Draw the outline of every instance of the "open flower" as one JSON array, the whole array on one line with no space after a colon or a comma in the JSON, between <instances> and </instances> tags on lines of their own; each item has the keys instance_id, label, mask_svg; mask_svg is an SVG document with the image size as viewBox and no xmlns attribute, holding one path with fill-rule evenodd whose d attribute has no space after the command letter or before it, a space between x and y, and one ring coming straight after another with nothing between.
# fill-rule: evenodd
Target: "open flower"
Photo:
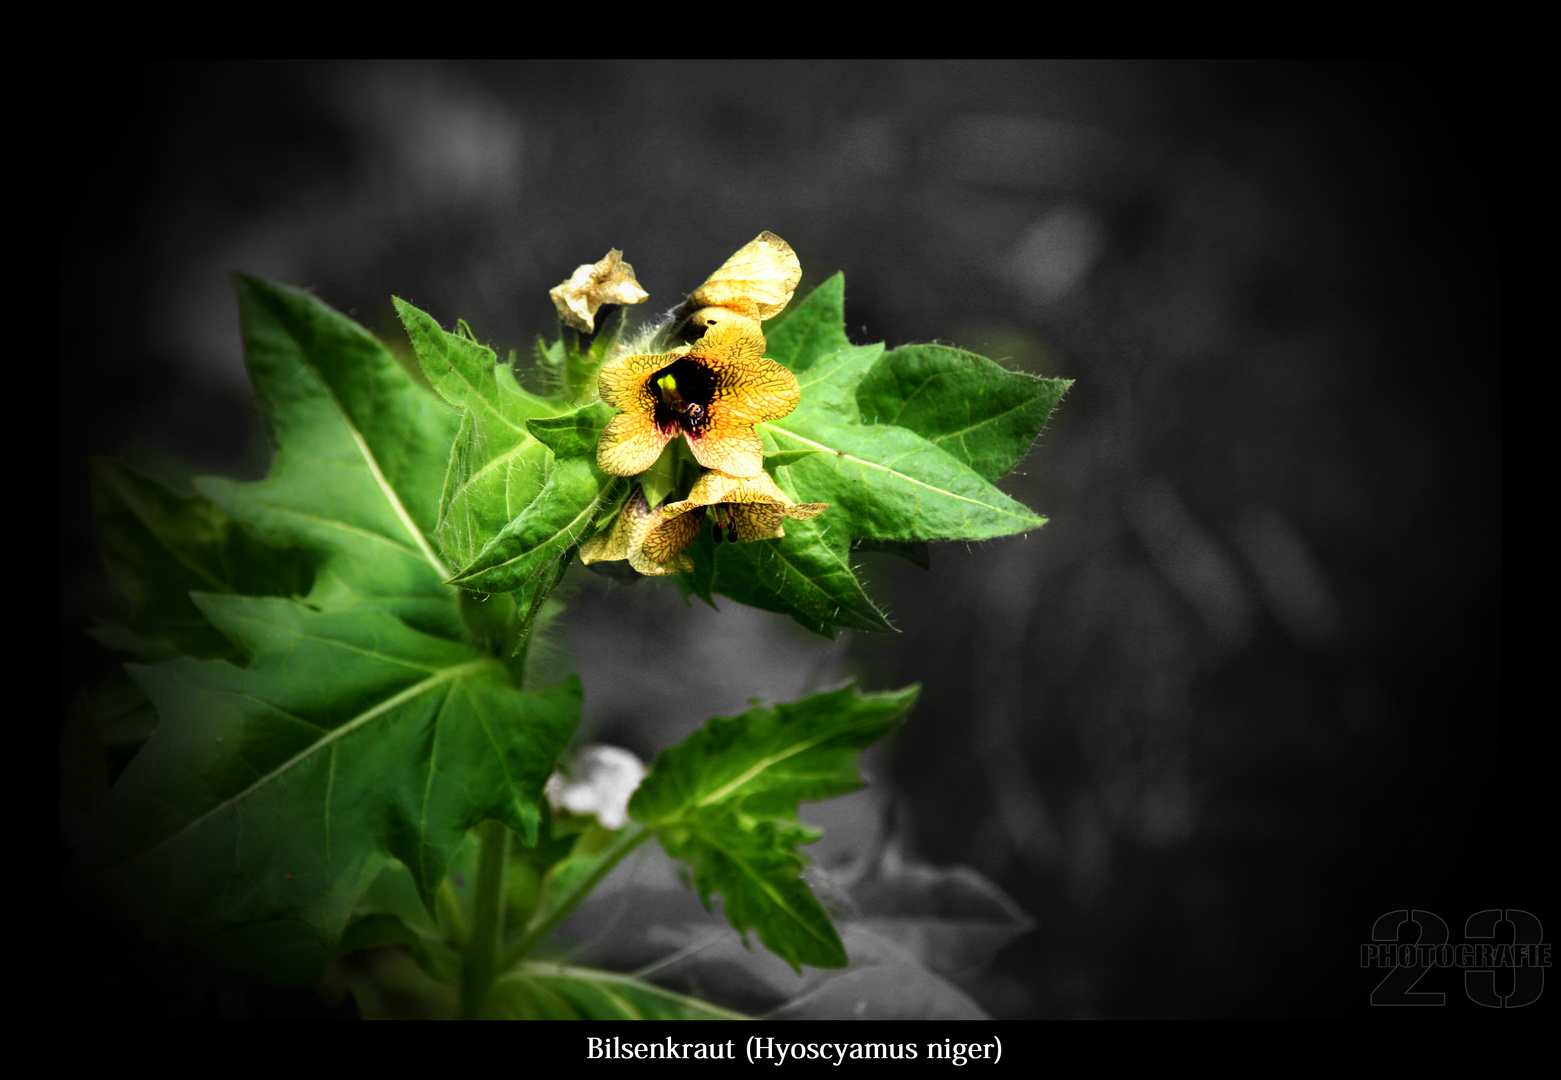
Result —
<instances>
[{"instance_id":1,"label":"open flower","mask_svg":"<svg viewBox=\"0 0 1561 1080\"><path fill-rule=\"evenodd\" d=\"M622 251L614 249L595 264L583 264L577 268L569 280L554 288L549 293L563 321L581 333L594 332L594 316L603 304L632 305L648 300L648 293L638 285L632 266L622 261Z\"/></svg>"},{"instance_id":2,"label":"open flower","mask_svg":"<svg viewBox=\"0 0 1561 1080\"><path fill-rule=\"evenodd\" d=\"M602 401L620 410L608 423L598 444L598 463L606 473L635 476L652 467L670 440L682 434L700 465L739 477L753 477L762 472L763 449L753 425L786 417L801 402L797 378L778 362L762 357L766 344L757 322L743 318L712 326L699 341L661 354L635 354L611 361L600 370L598 385Z\"/></svg>"}]
</instances>

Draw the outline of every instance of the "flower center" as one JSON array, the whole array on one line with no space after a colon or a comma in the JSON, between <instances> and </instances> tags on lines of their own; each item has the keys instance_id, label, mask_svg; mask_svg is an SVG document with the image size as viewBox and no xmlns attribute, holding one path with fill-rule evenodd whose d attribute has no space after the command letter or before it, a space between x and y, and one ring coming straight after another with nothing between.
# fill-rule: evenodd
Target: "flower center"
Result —
<instances>
[{"instance_id":1,"label":"flower center","mask_svg":"<svg viewBox=\"0 0 1561 1080\"><path fill-rule=\"evenodd\" d=\"M715 381L709 369L685 357L680 357L673 364L659 372L653 379L657 397L654 420L663 433L674 434L681 429L693 435L702 434L709 420L709 406L714 395Z\"/></svg>"}]
</instances>

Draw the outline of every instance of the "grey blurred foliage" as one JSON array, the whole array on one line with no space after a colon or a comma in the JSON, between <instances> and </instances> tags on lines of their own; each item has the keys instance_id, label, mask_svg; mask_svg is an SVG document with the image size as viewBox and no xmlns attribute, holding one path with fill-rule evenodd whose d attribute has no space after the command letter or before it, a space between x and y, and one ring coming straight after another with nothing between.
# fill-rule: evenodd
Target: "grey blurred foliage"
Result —
<instances>
[{"instance_id":1,"label":"grey blurred foliage","mask_svg":"<svg viewBox=\"0 0 1561 1080\"><path fill-rule=\"evenodd\" d=\"M727 605L718 614L662 585L581 577L566 626L587 690L586 741L618 742L647 757L709 716L861 677L873 688L923 682L921 704L876 765L880 785L865 818L829 827L893 835L930 864L968 864L999 883L1036 924L967 989L992 1014L1009 1017L1193 1017L1361 1010L1375 979L1354 965L1374 919L1391 908L1426 907L1455 922L1490 904L1544 907L1520 867L1528 776L1517 764L1526 734L1501 716L1500 167L1486 100L1429 68L1323 64L555 62L505 64L142 65L98 72L97 108L68 133L61 263L61 708L114 665L80 627L117 603L92 550L85 456L114 452L159 469L260 475L267 457L244 375L229 270L306 286L396 344L391 294L522 354L554 321L546 290L616 246L663 309L764 228L799 251L807 289L843 269L854 340L945 341L1025 370L1078 380L1038 445L1003 488L1052 520L1043 531L998 542L934 548L931 569L866 555L901 634L809 639L783 618Z\"/></svg>"}]
</instances>

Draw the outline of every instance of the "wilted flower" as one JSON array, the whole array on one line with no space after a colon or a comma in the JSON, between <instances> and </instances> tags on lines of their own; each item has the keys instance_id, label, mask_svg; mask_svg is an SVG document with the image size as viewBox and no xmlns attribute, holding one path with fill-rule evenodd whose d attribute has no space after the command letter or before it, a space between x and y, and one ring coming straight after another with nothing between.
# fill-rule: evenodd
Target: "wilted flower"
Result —
<instances>
[{"instance_id":1,"label":"wilted flower","mask_svg":"<svg viewBox=\"0 0 1561 1080\"><path fill-rule=\"evenodd\" d=\"M568 281L552 289L549 294L565 323L578 331L589 333L594 332L594 316L603 304L632 305L648 300L648 293L637 284L632 266L622 261L622 251L614 249L595 264L583 264L577 268Z\"/></svg>"},{"instance_id":2,"label":"wilted flower","mask_svg":"<svg viewBox=\"0 0 1561 1080\"><path fill-rule=\"evenodd\" d=\"M671 440L682 434L700 465L736 476L755 476L762 471L763 448L753 425L786 417L801 402L797 378L778 362L762 357L767 344L756 323L743 318L711 327L699 341L659 354L636 354L610 361L600 371L598 384L601 400L620 410L608 423L598 444L598 463L606 473L624 476L638 475L651 467Z\"/></svg>"}]
</instances>

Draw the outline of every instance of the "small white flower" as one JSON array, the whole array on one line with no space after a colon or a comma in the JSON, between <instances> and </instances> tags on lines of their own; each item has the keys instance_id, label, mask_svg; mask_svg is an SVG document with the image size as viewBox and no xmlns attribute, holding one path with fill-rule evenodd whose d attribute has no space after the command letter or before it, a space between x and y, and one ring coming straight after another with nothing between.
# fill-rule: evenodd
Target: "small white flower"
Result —
<instances>
[{"instance_id":1,"label":"small white flower","mask_svg":"<svg viewBox=\"0 0 1561 1080\"><path fill-rule=\"evenodd\" d=\"M627 809L630 798L646 774L646 767L633 753L618 747L599 745L585 748L575 760L573 780L556 771L545 785L545 793L552 807L577 815L594 815L603 827L612 830L622 828L628 821Z\"/></svg>"}]
</instances>

